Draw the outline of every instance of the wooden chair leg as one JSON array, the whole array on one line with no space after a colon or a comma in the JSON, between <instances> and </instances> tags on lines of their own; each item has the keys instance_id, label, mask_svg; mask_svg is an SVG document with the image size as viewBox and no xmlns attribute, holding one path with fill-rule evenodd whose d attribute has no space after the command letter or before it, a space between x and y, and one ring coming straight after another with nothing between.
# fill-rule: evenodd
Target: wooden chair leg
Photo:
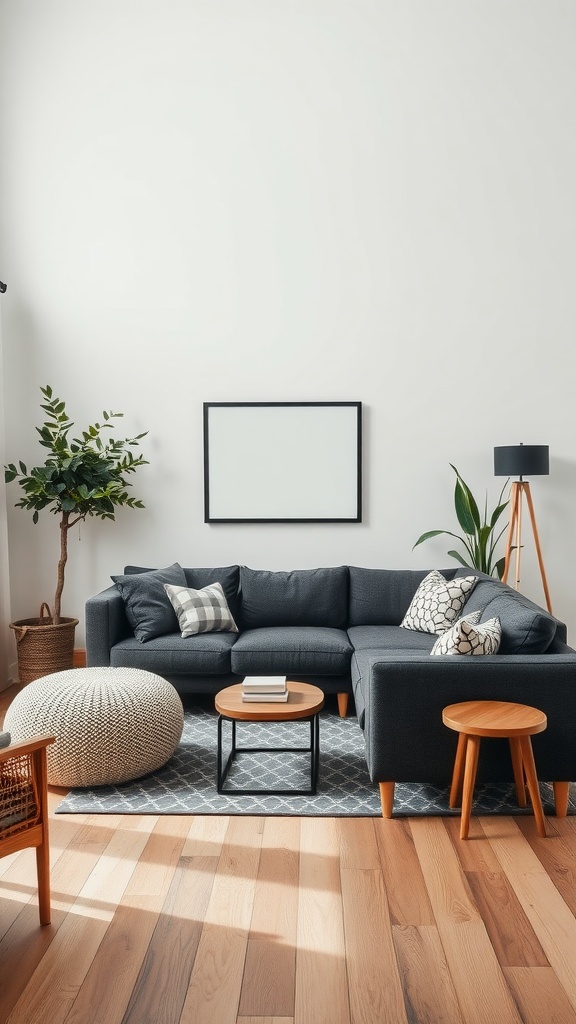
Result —
<instances>
[{"instance_id":1,"label":"wooden chair leg","mask_svg":"<svg viewBox=\"0 0 576 1024\"><path fill-rule=\"evenodd\" d=\"M348 693L342 692L337 693L338 710L340 718L345 718L347 715L349 697Z\"/></svg>"},{"instance_id":2,"label":"wooden chair leg","mask_svg":"<svg viewBox=\"0 0 576 1024\"><path fill-rule=\"evenodd\" d=\"M509 740L516 792L517 802L520 807L526 807L527 803L526 796L526 789L523 766L522 755L519 739L518 737L510 737Z\"/></svg>"},{"instance_id":3,"label":"wooden chair leg","mask_svg":"<svg viewBox=\"0 0 576 1024\"><path fill-rule=\"evenodd\" d=\"M463 789L461 818L460 839L467 839L468 837L471 813L478 760L480 745L480 737L469 735L467 739L465 767Z\"/></svg>"},{"instance_id":4,"label":"wooden chair leg","mask_svg":"<svg viewBox=\"0 0 576 1024\"><path fill-rule=\"evenodd\" d=\"M538 832L541 837L546 837L546 830L545 823L532 747L530 736L521 736L520 741L522 756L528 789L530 796Z\"/></svg>"},{"instance_id":5,"label":"wooden chair leg","mask_svg":"<svg viewBox=\"0 0 576 1024\"><path fill-rule=\"evenodd\" d=\"M393 804L394 798L395 782L383 782L379 784L382 810L382 817L390 819L393 815Z\"/></svg>"},{"instance_id":6,"label":"wooden chair leg","mask_svg":"<svg viewBox=\"0 0 576 1024\"><path fill-rule=\"evenodd\" d=\"M35 767L40 798L42 829L42 843L36 847L36 856L40 925L46 925L51 922L50 862L48 796L47 789L47 759L46 746L34 753Z\"/></svg>"},{"instance_id":7,"label":"wooden chair leg","mask_svg":"<svg viewBox=\"0 0 576 1024\"><path fill-rule=\"evenodd\" d=\"M39 915L41 925L49 925L51 921L50 867L49 858L49 845L47 835L44 842L36 848L36 856L38 887Z\"/></svg>"},{"instance_id":8,"label":"wooden chair leg","mask_svg":"<svg viewBox=\"0 0 576 1024\"><path fill-rule=\"evenodd\" d=\"M553 786L555 806L555 812L557 817L565 817L567 813L569 794L569 782L554 782Z\"/></svg>"},{"instance_id":9,"label":"wooden chair leg","mask_svg":"<svg viewBox=\"0 0 576 1024\"><path fill-rule=\"evenodd\" d=\"M463 733L458 733L458 742L452 778L449 800L450 809L459 806L464 770L467 741L467 736Z\"/></svg>"}]
</instances>

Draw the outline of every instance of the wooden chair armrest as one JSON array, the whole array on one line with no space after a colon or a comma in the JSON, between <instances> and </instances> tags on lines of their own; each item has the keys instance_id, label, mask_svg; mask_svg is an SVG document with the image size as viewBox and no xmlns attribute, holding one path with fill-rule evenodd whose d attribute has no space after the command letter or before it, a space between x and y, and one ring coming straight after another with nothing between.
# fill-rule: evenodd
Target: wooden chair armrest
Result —
<instances>
[{"instance_id":1,"label":"wooden chair armrest","mask_svg":"<svg viewBox=\"0 0 576 1024\"><path fill-rule=\"evenodd\" d=\"M0 763L13 758L33 753L55 742L55 737L47 734L33 737L26 740L14 742L8 746L0 749Z\"/></svg>"}]
</instances>

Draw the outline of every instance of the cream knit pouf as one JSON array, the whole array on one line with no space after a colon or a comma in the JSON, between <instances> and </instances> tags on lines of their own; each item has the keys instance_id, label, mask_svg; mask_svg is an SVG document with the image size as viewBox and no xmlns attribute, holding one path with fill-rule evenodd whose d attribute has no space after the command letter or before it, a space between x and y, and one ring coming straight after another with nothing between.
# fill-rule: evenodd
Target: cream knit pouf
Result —
<instances>
[{"instance_id":1,"label":"cream knit pouf","mask_svg":"<svg viewBox=\"0 0 576 1024\"><path fill-rule=\"evenodd\" d=\"M12 733L12 741L26 739L39 734L52 734L57 741L48 748L48 782L52 785L66 787L89 787L124 783L158 769L172 756L180 740L183 726L183 707L178 693L168 681L150 672L131 668L93 667L58 672L33 681L20 691L9 707L5 717L5 728Z\"/></svg>"}]
</instances>

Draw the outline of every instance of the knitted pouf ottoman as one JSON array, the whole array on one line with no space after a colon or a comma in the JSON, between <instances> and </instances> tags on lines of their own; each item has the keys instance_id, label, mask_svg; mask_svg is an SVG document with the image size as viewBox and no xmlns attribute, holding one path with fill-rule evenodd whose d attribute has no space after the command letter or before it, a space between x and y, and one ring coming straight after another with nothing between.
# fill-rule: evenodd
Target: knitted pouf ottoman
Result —
<instances>
[{"instance_id":1,"label":"knitted pouf ottoman","mask_svg":"<svg viewBox=\"0 0 576 1024\"><path fill-rule=\"evenodd\" d=\"M22 740L40 734L51 734L57 739L48 749L48 781L51 785L67 787L88 787L123 783L149 773L164 765L174 752L182 734L183 722L183 707L178 693L168 681L150 672L129 668L93 667L63 671L36 679L19 692L6 712L4 728L11 732L13 740Z\"/></svg>"}]
</instances>

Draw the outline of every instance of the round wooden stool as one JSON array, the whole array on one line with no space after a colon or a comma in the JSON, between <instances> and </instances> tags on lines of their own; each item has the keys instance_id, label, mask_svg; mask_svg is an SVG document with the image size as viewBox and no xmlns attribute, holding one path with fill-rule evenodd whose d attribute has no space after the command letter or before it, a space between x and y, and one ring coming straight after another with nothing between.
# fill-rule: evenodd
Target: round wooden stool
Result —
<instances>
[{"instance_id":1,"label":"round wooden stool","mask_svg":"<svg viewBox=\"0 0 576 1024\"><path fill-rule=\"evenodd\" d=\"M459 795L462 788L462 805L460 839L468 838L471 811L481 737L507 738L509 742L517 797L520 806L526 807L526 785L530 795L538 832L541 837L546 837L545 823L530 736L545 731L547 724L546 715L538 709L525 705L500 701L479 700L459 703L448 706L442 712L443 724L459 733L458 743L451 785L449 804L451 808L458 806Z\"/></svg>"}]
</instances>

